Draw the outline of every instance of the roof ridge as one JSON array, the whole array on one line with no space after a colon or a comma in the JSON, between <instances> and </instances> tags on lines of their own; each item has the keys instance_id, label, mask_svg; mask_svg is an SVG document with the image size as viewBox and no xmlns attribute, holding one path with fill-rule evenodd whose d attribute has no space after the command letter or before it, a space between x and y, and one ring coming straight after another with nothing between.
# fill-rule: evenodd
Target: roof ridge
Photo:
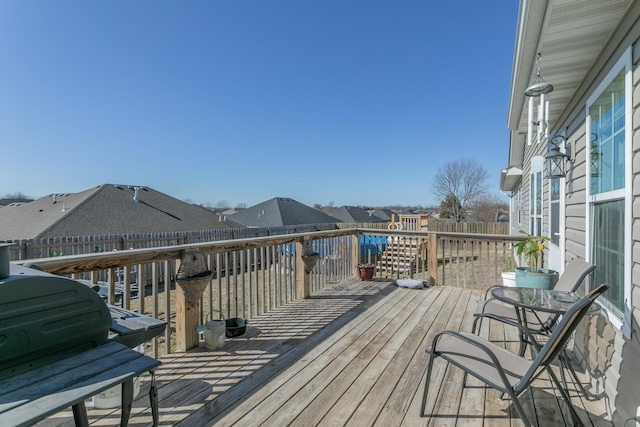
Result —
<instances>
[{"instance_id":1,"label":"roof ridge","mask_svg":"<svg viewBox=\"0 0 640 427\"><path fill-rule=\"evenodd\" d=\"M109 184L103 184L91 189L76 193L54 193L57 194L67 194L74 195L90 191L90 194L86 197L77 205L70 210L74 211L85 204L97 194L105 188ZM56 226L66 221L69 215L65 215L58 220L53 222L39 233L40 236L45 234Z\"/></svg>"}]
</instances>

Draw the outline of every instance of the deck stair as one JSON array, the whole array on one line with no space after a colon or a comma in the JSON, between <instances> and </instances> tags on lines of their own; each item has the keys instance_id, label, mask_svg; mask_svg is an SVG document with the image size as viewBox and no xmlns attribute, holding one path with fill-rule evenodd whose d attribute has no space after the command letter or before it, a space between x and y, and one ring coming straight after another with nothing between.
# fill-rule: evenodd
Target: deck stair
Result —
<instances>
[{"instance_id":1,"label":"deck stair","mask_svg":"<svg viewBox=\"0 0 640 427\"><path fill-rule=\"evenodd\" d=\"M423 245L412 239L408 241L402 240L390 239L387 243L386 249L380 254L380 258L376 265L376 271L377 275L389 277L410 277L411 273L412 265L417 262L418 255L423 249Z\"/></svg>"}]
</instances>

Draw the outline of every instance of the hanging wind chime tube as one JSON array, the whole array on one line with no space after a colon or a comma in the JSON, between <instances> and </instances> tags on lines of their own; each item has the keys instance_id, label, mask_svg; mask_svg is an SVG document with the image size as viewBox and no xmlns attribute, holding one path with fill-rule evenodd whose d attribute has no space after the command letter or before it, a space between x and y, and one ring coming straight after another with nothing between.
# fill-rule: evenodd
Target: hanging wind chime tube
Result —
<instances>
[{"instance_id":1,"label":"hanging wind chime tube","mask_svg":"<svg viewBox=\"0 0 640 427\"><path fill-rule=\"evenodd\" d=\"M531 145L533 140L533 134L534 124L536 127L536 142L539 143L548 137L549 106L549 102L545 95L553 91L553 86L543 80L540 74L541 53L538 53L537 62L537 68L536 77L533 83L525 91L525 96L529 97L528 116L527 137L528 145ZM534 98L538 98L537 115L537 121L534 121Z\"/></svg>"},{"instance_id":2,"label":"hanging wind chime tube","mask_svg":"<svg viewBox=\"0 0 640 427\"><path fill-rule=\"evenodd\" d=\"M534 113L534 99L533 97L529 97L529 101L528 122L527 139L528 145L531 145L533 132L533 122L532 118Z\"/></svg>"}]
</instances>

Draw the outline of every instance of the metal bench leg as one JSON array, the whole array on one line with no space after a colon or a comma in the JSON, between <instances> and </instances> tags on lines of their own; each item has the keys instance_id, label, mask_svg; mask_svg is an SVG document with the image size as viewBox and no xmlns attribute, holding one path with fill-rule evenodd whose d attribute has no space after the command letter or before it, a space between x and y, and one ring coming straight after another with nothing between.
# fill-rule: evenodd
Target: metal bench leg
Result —
<instances>
[{"instance_id":1,"label":"metal bench leg","mask_svg":"<svg viewBox=\"0 0 640 427\"><path fill-rule=\"evenodd\" d=\"M82 401L72 406L73 413L76 427L88 427L89 425L86 408L84 401Z\"/></svg>"},{"instance_id":2,"label":"metal bench leg","mask_svg":"<svg viewBox=\"0 0 640 427\"><path fill-rule=\"evenodd\" d=\"M120 427L127 427L129 418L131 413L132 406L133 400L133 379L129 379L122 383L121 418Z\"/></svg>"},{"instance_id":3,"label":"metal bench leg","mask_svg":"<svg viewBox=\"0 0 640 427\"><path fill-rule=\"evenodd\" d=\"M157 390L155 382L155 370L150 371L151 377L151 385L149 393L150 400L153 420L153 425L154 427L158 425L159 418L158 411L158 399Z\"/></svg>"}]
</instances>

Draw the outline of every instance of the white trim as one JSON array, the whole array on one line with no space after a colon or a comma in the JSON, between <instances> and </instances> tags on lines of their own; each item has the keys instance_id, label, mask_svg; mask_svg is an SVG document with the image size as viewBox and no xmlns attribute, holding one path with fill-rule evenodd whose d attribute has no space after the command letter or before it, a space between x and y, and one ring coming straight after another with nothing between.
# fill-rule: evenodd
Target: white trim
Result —
<instances>
[{"instance_id":1,"label":"white trim","mask_svg":"<svg viewBox=\"0 0 640 427\"><path fill-rule=\"evenodd\" d=\"M585 259L591 262L592 243L592 216L591 212L593 203L607 200L611 201L624 199L625 213L625 230L631 230L632 225L633 193L632 188L633 184L632 145L633 128L632 124L633 112L633 88L632 47L629 46L588 99L586 106L586 133L585 137L586 151L586 208L585 222L586 228ZM598 194L591 194L591 155L590 151L591 118L589 112L590 107L615 78L624 67L625 71L625 188ZM613 326L620 329L624 336L628 338L631 336L631 329L630 306L632 290L632 233L625 233L624 250L624 312L622 318L604 306L603 309ZM598 285L591 283L592 288Z\"/></svg>"},{"instance_id":2,"label":"white trim","mask_svg":"<svg viewBox=\"0 0 640 427\"><path fill-rule=\"evenodd\" d=\"M557 246L552 242L554 241L549 242L549 248L554 247L559 251L560 258L557 264L561 266L559 271L561 274L564 270L566 255L565 253L566 247L566 177L555 179L559 179L559 198L557 202L558 204L558 233L559 231L558 241L559 245ZM552 220L551 179L546 178L548 187L549 189L547 193L548 213L547 215L548 219L547 223L549 231L549 237L553 239L552 232ZM550 264L549 268L554 268ZM549 249L549 253L551 254L551 249ZM552 257L548 258L551 260Z\"/></svg>"}]
</instances>

